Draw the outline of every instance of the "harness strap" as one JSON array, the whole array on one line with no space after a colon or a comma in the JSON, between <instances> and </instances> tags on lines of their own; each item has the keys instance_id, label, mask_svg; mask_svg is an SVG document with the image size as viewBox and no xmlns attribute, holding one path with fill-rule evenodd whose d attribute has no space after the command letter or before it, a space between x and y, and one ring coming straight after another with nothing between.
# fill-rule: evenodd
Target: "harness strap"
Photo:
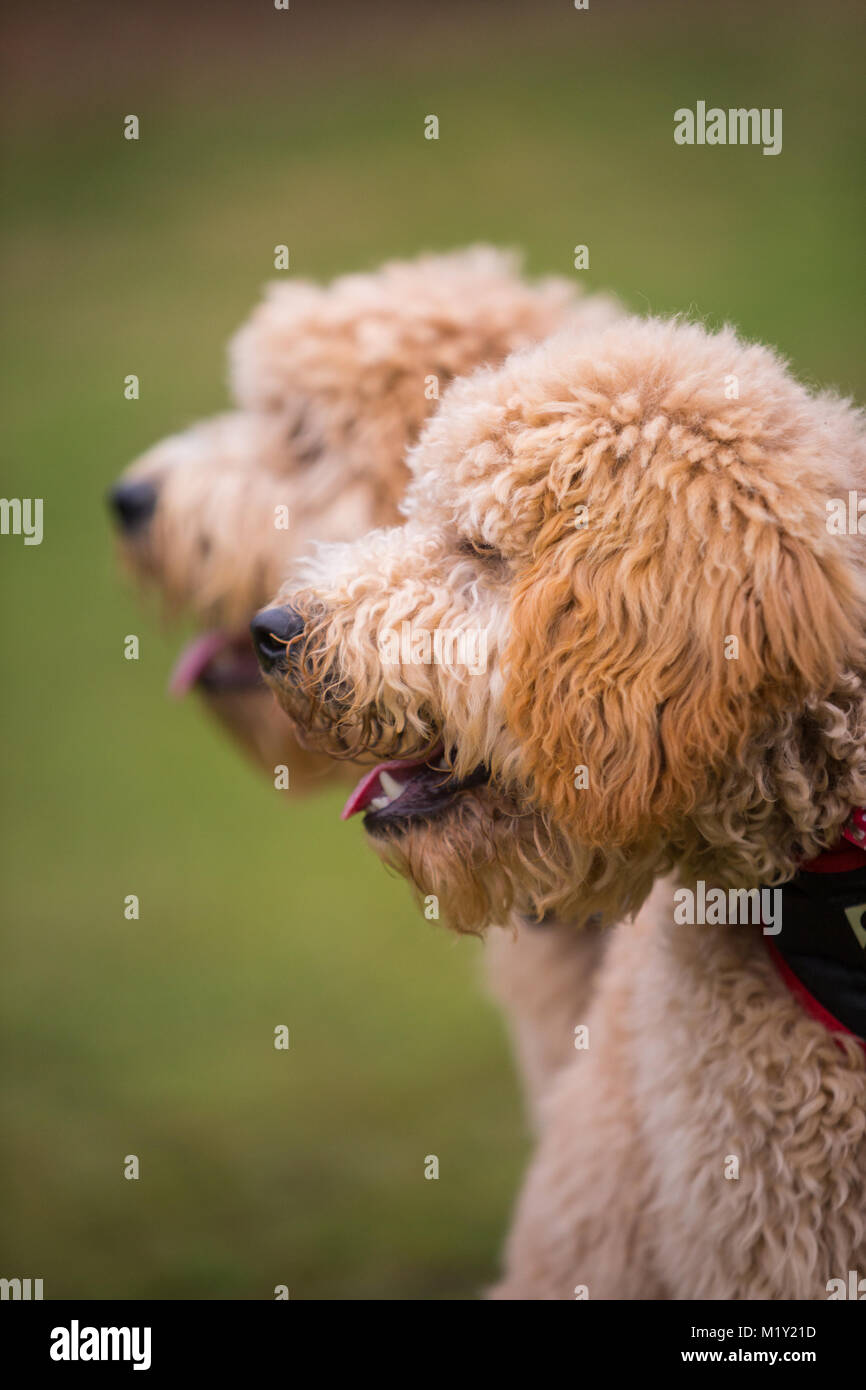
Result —
<instances>
[{"instance_id":1,"label":"harness strap","mask_svg":"<svg viewBox=\"0 0 866 1390\"><path fill-rule=\"evenodd\" d=\"M853 808L838 843L803 865L796 879L787 886L794 911L794 943L793 958L814 969L815 961L805 949L802 920L803 904L814 900L817 910L829 908L844 915L847 884L851 884L853 891L852 903L862 903L866 894L863 887L866 867L866 808ZM854 1037L866 1051L866 1039L837 1018L812 992L796 972L791 962L770 938L764 937L767 950L783 982L807 1013L833 1034ZM851 936L846 933L840 959L835 962L837 970L847 960L847 970L856 972L866 966L866 954L862 966L854 958L853 927ZM851 875L850 880L818 892L812 875ZM845 1000L845 992L840 990L840 999Z\"/></svg>"},{"instance_id":2,"label":"harness strap","mask_svg":"<svg viewBox=\"0 0 866 1390\"><path fill-rule=\"evenodd\" d=\"M768 952L783 982L807 1014L825 1027L829 1032L853 1037L866 1051L866 1039L861 1038L839 1020L816 999L801 981L769 938L765 938Z\"/></svg>"}]
</instances>

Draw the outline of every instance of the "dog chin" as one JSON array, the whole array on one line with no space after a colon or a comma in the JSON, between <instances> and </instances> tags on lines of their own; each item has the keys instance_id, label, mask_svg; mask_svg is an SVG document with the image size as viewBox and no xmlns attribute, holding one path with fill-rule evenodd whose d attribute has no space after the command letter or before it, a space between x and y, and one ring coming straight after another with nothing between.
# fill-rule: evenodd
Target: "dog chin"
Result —
<instances>
[{"instance_id":1,"label":"dog chin","mask_svg":"<svg viewBox=\"0 0 866 1390\"><path fill-rule=\"evenodd\" d=\"M449 806L426 819L416 815L406 822L373 826L364 822L370 843L383 861L413 883L426 917L442 921L460 933L479 933L492 923L506 921L515 906L516 879L505 857L505 835L501 840L484 792L467 791Z\"/></svg>"},{"instance_id":2,"label":"dog chin","mask_svg":"<svg viewBox=\"0 0 866 1390\"><path fill-rule=\"evenodd\" d=\"M415 813L404 821L380 821L374 824L365 816L365 826L371 845L383 861L413 883L426 918L443 921L457 932L478 934L491 924L504 924L516 917L538 921L571 903L574 883L565 872L559 876L549 857L550 841L543 824L530 814L521 814L507 796L484 784L462 791L428 817Z\"/></svg>"},{"instance_id":3,"label":"dog chin","mask_svg":"<svg viewBox=\"0 0 866 1390\"><path fill-rule=\"evenodd\" d=\"M574 927L611 922L635 911L649 892L661 862L655 852L628 862L620 851L605 852L573 842L536 810L522 806L494 786L483 784L458 794L434 815L372 825L364 818L370 842L380 858L412 883L426 918L441 921L460 933L480 934L490 925L539 925L554 921Z\"/></svg>"}]
</instances>

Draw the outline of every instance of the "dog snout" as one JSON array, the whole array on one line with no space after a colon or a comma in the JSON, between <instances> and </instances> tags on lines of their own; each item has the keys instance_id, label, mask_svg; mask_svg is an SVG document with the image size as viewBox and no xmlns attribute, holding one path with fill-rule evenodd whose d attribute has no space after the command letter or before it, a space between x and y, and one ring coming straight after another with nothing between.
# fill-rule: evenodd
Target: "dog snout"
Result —
<instances>
[{"instance_id":1,"label":"dog snout","mask_svg":"<svg viewBox=\"0 0 866 1390\"><path fill-rule=\"evenodd\" d=\"M152 482L140 479L130 479L118 483L109 491L107 500L116 520L125 533L132 534L141 530L151 519L155 511L157 500L157 488Z\"/></svg>"},{"instance_id":2,"label":"dog snout","mask_svg":"<svg viewBox=\"0 0 866 1390\"><path fill-rule=\"evenodd\" d=\"M304 618L291 606L267 608L256 615L250 625L253 642L260 665L265 672L270 672L277 666L286 664L287 646L295 638L301 635L304 629Z\"/></svg>"}]
</instances>

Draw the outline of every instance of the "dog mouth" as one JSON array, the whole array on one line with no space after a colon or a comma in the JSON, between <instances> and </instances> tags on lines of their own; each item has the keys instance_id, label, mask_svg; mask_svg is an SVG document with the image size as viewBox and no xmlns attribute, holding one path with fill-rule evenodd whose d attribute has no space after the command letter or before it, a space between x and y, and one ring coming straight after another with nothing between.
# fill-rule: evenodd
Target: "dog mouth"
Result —
<instances>
[{"instance_id":1,"label":"dog mouth","mask_svg":"<svg viewBox=\"0 0 866 1390\"><path fill-rule=\"evenodd\" d=\"M193 639L182 649L171 674L168 687L170 694L180 699L194 688L209 693L235 692L263 688L260 667L249 633L215 630L204 633Z\"/></svg>"},{"instance_id":2,"label":"dog mouth","mask_svg":"<svg viewBox=\"0 0 866 1390\"><path fill-rule=\"evenodd\" d=\"M381 763L364 775L346 801L341 814L343 821L364 812L363 826L369 833L381 835L402 831L414 823L427 822L449 809L461 795L488 780L487 767L480 765L462 779L455 779L452 770L443 764L443 749L441 743L423 758L413 760L397 759Z\"/></svg>"}]
</instances>

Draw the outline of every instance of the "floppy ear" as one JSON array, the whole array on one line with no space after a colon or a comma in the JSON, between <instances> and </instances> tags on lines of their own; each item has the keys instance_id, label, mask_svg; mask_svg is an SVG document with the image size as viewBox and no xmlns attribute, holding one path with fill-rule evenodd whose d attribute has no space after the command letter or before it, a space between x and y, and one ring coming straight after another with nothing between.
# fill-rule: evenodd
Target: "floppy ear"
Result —
<instances>
[{"instance_id":1,"label":"floppy ear","mask_svg":"<svg viewBox=\"0 0 866 1390\"><path fill-rule=\"evenodd\" d=\"M670 829L701 800L713 775L736 758L743 745L782 709L797 708L809 694L826 694L863 646L852 571L839 551L787 534L770 520L737 519L723 527L682 526L682 534L673 534L669 518L643 516L628 532L615 521L600 535L575 531L558 511L542 528L531 567L518 582L512 599L511 634L506 657L505 716L523 751L523 771L538 802L590 846L634 844L657 828Z\"/></svg>"}]
</instances>

